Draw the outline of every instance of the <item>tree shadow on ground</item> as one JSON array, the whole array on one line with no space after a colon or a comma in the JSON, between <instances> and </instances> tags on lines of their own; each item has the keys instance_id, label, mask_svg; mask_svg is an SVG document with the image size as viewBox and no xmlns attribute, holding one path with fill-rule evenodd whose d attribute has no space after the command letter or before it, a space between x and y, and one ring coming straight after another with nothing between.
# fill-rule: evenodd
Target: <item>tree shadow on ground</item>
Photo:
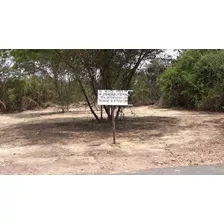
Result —
<instances>
[{"instance_id":1,"label":"tree shadow on ground","mask_svg":"<svg viewBox=\"0 0 224 224\"><path fill-rule=\"evenodd\" d=\"M60 111L42 112L35 112L37 111L30 113L20 113L12 114L13 117L18 118L22 118L24 119L29 118L33 118L47 116L58 115L69 114L73 115L72 114L76 115L79 114L88 114L91 112L84 110L79 110L75 111L67 111L69 112L65 111L64 113Z\"/></svg>"},{"instance_id":2,"label":"tree shadow on ground","mask_svg":"<svg viewBox=\"0 0 224 224\"><path fill-rule=\"evenodd\" d=\"M44 121L36 123L22 123L15 125L9 127L3 130L6 138L2 138L2 143L10 143L10 141L20 140L22 145L48 144L57 143L64 143L69 142L72 138L72 141L81 141L88 142L101 139L102 140L111 136L111 123L106 121L101 123L99 123L92 119L80 118L64 117L66 118L56 118L48 119ZM149 139L153 137L160 137L168 133L177 132L179 127L178 126L179 119L171 117L147 116L149 117L127 117L123 120L117 121L116 126L116 131L118 136L130 138L139 138L144 137L145 139ZM17 133L17 139L15 139L14 134Z\"/></svg>"}]
</instances>

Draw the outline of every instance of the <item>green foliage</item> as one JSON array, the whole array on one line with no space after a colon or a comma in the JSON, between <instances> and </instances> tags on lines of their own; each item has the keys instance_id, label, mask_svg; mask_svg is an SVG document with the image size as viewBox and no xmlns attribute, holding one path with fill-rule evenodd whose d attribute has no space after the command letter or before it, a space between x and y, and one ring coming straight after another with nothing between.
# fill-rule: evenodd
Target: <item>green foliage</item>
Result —
<instances>
[{"instance_id":1,"label":"green foliage","mask_svg":"<svg viewBox=\"0 0 224 224\"><path fill-rule=\"evenodd\" d=\"M162 94L163 103L168 106L177 106L189 108L202 109L220 111L224 109L224 100L223 96L224 88L224 50L186 50L178 60L161 75L160 80L160 86Z\"/></svg>"},{"instance_id":2,"label":"green foliage","mask_svg":"<svg viewBox=\"0 0 224 224\"><path fill-rule=\"evenodd\" d=\"M121 49L97 49L93 50L61 50L57 51L63 61L67 66L70 71L74 74L78 81L86 101L91 111L95 118L99 121L99 117L95 112L93 106L92 108L92 103L96 102L98 89L130 89L132 81L136 74L138 69L142 63L146 60L152 59L156 57L162 50L152 49L137 49L133 50ZM107 106L103 106L109 120L111 119L111 109ZM116 117L118 117L120 109L119 108Z\"/></svg>"},{"instance_id":3,"label":"green foliage","mask_svg":"<svg viewBox=\"0 0 224 224\"><path fill-rule=\"evenodd\" d=\"M140 105L149 104L150 102L150 91L149 86L147 82L146 78L143 73L139 73L138 76L135 77L132 82L132 85L131 89L133 89L132 100L134 105Z\"/></svg>"},{"instance_id":4,"label":"green foliage","mask_svg":"<svg viewBox=\"0 0 224 224\"><path fill-rule=\"evenodd\" d=\"M37 107L41 107L43 106L45 102L52 101L54 93L53 95L51 92L52 90L50 89L49 80L45 79L41 77L37 77L33 76L34 77L18 77L10 78L6 80L0 84L2 88L0 88L0 97L1 101L5 104L6 108L0 107L3 111L3 109L7 111L7 112L14 111L33 109Z\"/></svg>"},{"instance_id":5,"label":"green foliage","mask_svg":"<svg viewBox=\"0 0 224 224\"><path fill-rule=\"evenodd\" d=\"M133 89L133 103L136 105L147 105L156 103L159 100L160 96L160 91L158 83L158 80L161 74L165 69L167 65L166 66L166 62L160 59L154 59L143 69L139 72L137 74L132 81L131 89Z\"/></svg>"},{"instance_id":6,"label":"green foliage","mask_svg":"<svg viewBox=\"0 0 224 224\"><path fill-rule=\"evenodd\" d=\"M60 105L63 111L71 104L81 100L85 99L91 111L97 120L99 120L97 113L95 113L93 106L96 101L98 89L129 89L132 81L136 74L138 69L144 61L153 59L163 50L153 49L136 49L132 50L126 49L106 49L84 50L34 50L5 50L1 51L0 63L2 59L12 61L11 66L0 64L0 86L1 86L0 94L1 105L7 104L7 110L27 109L31 107L31 101L33 107L43 106L49 100ZM111 115L109 107L104 107L109 119Z\"/></svg>"}]
</instances>

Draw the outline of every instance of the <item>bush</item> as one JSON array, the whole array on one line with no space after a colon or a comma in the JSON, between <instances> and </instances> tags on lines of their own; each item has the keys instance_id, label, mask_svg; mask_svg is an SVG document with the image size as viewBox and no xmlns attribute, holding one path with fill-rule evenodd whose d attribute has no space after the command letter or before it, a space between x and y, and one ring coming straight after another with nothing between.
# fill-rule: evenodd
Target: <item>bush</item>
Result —
<instances>
[{"instance_id":1,"label":"bush","mask_svg":"<svg viewBox=\"0 0 224 224\"><path fill-rule=\"evenodd\" d=\"M223 98L224 90L224 50L186 50L183 54L175 64L165 70L165 71L161 76L159 81L163 99L162 103L169 106L189 108L218 111L222 111L224 106Z\"/></svg>"}]
</instances>

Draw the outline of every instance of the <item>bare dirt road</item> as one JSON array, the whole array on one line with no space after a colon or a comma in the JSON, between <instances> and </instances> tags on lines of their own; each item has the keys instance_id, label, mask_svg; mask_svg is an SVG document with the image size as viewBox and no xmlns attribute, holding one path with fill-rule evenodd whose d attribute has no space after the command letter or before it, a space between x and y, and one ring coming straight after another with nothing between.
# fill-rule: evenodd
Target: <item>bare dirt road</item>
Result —
<instances>
[{"instance_id":1,"label":"bare dirt road","mask_svg":"<svg viewBox=\"0 0 224 224\"><path fill-rule=\"evenodd\" d=\"M121 121L117 123L117 144L113 146L112 141L111 128L107 123L99 124L94 121L91 115L86 109L82 108L73 109L69 112L64 114L58 113L55 108L51 108L44 110L26 112L0 115L0 174L99 174L112 173L131 172L144 169L163 167L173 167L195 165L218 164L224 163L224 113L210 113L178 110L162 109L144 106L144 107L128 108L124 109L124 115Z\"/></svg>"}]
</instances>

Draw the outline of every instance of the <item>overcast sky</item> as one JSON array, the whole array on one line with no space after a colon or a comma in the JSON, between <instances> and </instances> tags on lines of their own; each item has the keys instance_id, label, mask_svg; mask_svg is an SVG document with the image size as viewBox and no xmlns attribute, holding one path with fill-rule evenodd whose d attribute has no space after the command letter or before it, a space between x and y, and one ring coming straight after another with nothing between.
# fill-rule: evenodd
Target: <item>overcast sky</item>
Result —
<instances>
[{"instance_id":1,"label":"overcast sky","mask_svg":"<svg viewBox=\"0 0 224 224\"><path fill-rule=\"evenodd\" d=\"M167 49L164 53L168 55L170 55L175 58L176 58L178 54L175 50L174 52L174 49Z\"/></svg>"}]
</instances>

